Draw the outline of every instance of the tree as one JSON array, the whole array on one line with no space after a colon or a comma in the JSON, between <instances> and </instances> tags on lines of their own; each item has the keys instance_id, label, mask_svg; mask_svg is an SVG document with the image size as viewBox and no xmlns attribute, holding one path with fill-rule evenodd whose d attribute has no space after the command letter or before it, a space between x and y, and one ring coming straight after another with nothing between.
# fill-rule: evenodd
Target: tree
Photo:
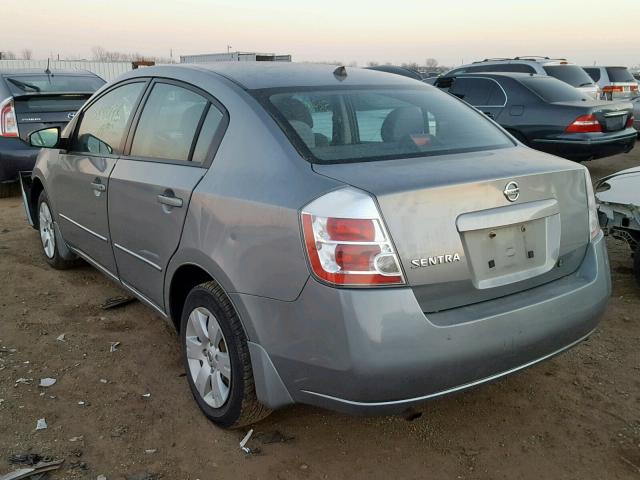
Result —
<instances>
[{"instance_id":1,"label":"tree","mask_svg":"<svg viewBox=\"0 0 640 480\"><path fill-rule=\"evenodd\" d=\"M14 52L10 51L4 51L0 52L0 58L2 59L11 60L15 60L16 58L16 56Z\"/></svg>"},{"instance_id":2,"label":"tree","mask_svg":"<svg viewBox=\"0 0 640 480\"><path fill-rule=\"evenodd\" d=\"M379 66L379 63L375 61L369 61L368 63L367 61L367 66L370 67L374 67Z\"/></svg>"},{"instance_id":3,"label":"tree","mask_svg":"<svg viewBox=\"0 0 640 480\"><path fill-rule=\"evenodd\" d=\"M33 53L31 49L26 48L21 51L21 53L22 59L29 60L33 59L32 58L32 53Z\"/></svg>"},{"instance_id":4,"label":"tree","mask_svg":"<svg viewBox=\"0 0 640 480\"><path fill-rule=\"evenodd\" d=\"M427 58L425 64L428 69L432 69L433 70L437 68L439 64L439 62L434 58Z\"/></svg>"}]
</instances>

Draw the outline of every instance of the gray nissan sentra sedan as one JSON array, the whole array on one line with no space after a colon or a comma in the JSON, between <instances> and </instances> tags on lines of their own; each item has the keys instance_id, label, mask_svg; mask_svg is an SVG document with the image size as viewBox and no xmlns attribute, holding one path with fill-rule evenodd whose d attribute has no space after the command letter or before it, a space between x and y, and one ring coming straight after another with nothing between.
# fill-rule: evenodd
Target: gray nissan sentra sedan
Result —
<instances>
[{"instance_id":1,"label":"gray nissan sentra sedan","mask_svg":"<svg viewBox=\"0 0 640 480\"><path fill-rule=\"evenodd\" d=\"M55 268L66 268L84 259L174 324L180 335L189 385L199 406L212 421L229 428L258 421L274 409L298 402L354 413L397 413L426 400L490 381L542 361L582 341L596 326L610 295L609 267L588 172L584 167L522 146L490 120L461 101L419 81L375 71L317 65L237 63L154 67L135 71L97 91L62 132L51 128L31 134L31 143L44 148L31 176L22 176L27 213L40 235L46 260Z\"/></svg>"}]
</instances>

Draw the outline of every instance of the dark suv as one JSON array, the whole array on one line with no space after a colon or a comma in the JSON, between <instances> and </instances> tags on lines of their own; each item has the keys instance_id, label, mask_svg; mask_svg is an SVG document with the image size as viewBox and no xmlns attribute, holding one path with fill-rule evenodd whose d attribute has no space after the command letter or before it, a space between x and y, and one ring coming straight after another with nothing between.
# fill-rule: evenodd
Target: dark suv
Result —
<instances>
[{"instance_id":1,"label":"dark suv","mask_svg":"<svg viewBox=\"0 0 640 480\"><path fill-rule=\"evenodd\" d=\"M98 89L106 83L103 79L87 71L16 70L0 70L0 198L11 195L16 189L19 171L33 169L39 149L28 145L28 137L32 132L48 127L64 127L83 103Z\"/></svg>"}]
</instances>

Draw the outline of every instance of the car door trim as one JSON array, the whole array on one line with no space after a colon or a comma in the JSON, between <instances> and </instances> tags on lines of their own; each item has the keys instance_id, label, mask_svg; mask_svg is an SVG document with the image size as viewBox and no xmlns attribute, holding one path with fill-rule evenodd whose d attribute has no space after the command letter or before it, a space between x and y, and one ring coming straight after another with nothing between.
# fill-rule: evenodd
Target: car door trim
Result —
<instances>
[{"instance_id":1,"label":"car door trim","mask_svg":"<svg viewBox=\"0 0 640 480\"><path fill-rule=\"evenodd\" d=\"M128 249L117 243L113 243L114 247L130 255L139 260L140 260L149 265L155 269L161 272L163 271L162 267L142 256Z\"/></svg>"},{"instance_id":2,"label":"car door trim","mask_svg":"<svg viewBox=\"0 0 640 480\"><path fill-rule=\"evenodd\" d=\"M165 318L168 318L168 316L161 307L156 304L155 303L133 287L124 281L120 280L121 285L130 291L144 303L151 307L155 310Z\"/></svg>"},{"instance_id":3,"label":"car door trim","mask_svg":"<svg viewBox=\"0 0 640 480\"><path fill-rule=\"evenodd\" d=\"M107 243L109 242L108 238L84 226L76 221L61 213L57 214L62 218L66 220L79 228L92 235Z\"/></svg>"},{"instance_id":4,"label":"car door trim","mask_svg":"<svg viewBox=\"0 0 640 480\"><path fill-rule=\"evenodd\" d=\"M103 266L83 251L75 247L69 246L69 249L89 263L95 268L99 270L106 275L111 279L119 283L120 281L118 277L111 272L105 267Z\"/></svg>"}]
</instances>

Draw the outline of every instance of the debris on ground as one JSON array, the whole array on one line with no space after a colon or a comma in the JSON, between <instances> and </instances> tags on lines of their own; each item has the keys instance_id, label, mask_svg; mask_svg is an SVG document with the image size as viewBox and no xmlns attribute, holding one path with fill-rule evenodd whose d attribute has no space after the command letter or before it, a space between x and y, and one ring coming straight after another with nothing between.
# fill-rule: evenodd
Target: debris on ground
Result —
<instances>
[{"instance_id":1,"label":"debris on ground","mask_svg":"<svg viewBox=\"0 0 640 480\"><path fill-rule=\"evenodd\" d=\"M248 432L240 442L239 445L242 451L243 450L245 453L250 454L255 453L255 450L253 450L248 447L246 447L246 445L250 439L253 434L254 430L250 429Z\"/></svg>"},{"instance_id":2,"label":"debris on ground","mask_svg":"<svg viewBox=\"0 0 640 480\"><path fill-rule=\"evenodd\" d=\"M117 351L119 346L121 345L121 342L117 341L118 342L110 342L110 352L112 353Z\"/></svg>"},{"instance_id":3,"label":"debris on ground","mask_svg":"<svg viewBox=\"0 0 640 480\"><path fill-rule=\"evenodd\" d=\"M144 472L140 473L137 473L125 476L127 480L156 480L160 478L160 476L154 473Z\"/></svg>"},{"instance_id":4,"label":"debris on ground","mask_svg":"<svg viewBox=\"0 0 640 480\"><path fill-rule=\"evenodd\" d=\"M100 379L100 381L99 379L100 383L107 384L108 382L108 380L106 379Z\"/></svg>"},{"instance_id":5,"label":"debris on ground","mask_svg":"<svg viewBox=\"0 0 640 480\"><path fill-rule=\"evenodd\" d=\"M42 430L47 429L48 426L46 421L45 418L37 419L36 430Z\"/></svg>"},{"instance_id":6,"label":"debris on ground","mask_svg":"<svg viewBox=\"0 0 640 480\"><path fill-rule=\"evenodd\" d=\"M44 388L50 387L55 384L57 380L54 378L47 377L40 380L39 386L42 387L46 387Z\"/></svg>"},{"instance_id":7,"label":"debris on ground","mask_svg":"<svg viewBox=\"0 0 640 480\"><path fill-rule=\"evenodd\" d=\"M100 307L104 310L106 310L121 307L133 302L136 301L136 298L131 296L116 296L107 299Z\"/></svg>"},{"instance_id":8,"label":"debris on ground","mask_svg":"<svg viewBox=\"0 0 640 480\"><path fill-rule=\"evenodd\" d=\"M59 469L64 460L57 460L59 461L45 462L40 462L31 467L19 469L1 476L0 475L0 480L20 480L34 477L35 475Z\"/></svg>"},{"instance_id":9,"label":"debris on ground","mask_svg":"<svg viewBox=\"0 0 640 480\"><path fill-rule=\"evenodd\" d=\"M296 438L293 436L286 435L277 430L270 432L257 433L254 438L259 441L265 445L269 444L282 443L288 442Z\"/></svg>"},{"instance_id":10,"label":"debris on ground","mask_svg":"<svg viewBox=\"0 0 640 480\"><path fill-rule=\"evenodd\" d=\"M15 385L13 386L17 386L19 384L29 384L34 380L30 378L19 378L15 381Z\"/></svg>"},{"instance_id":11,"label":"debris on ground","mask_svg":"<svg viewBox=\"0 0 640 480\"><path fill-rule=\"evenodd\" d=\"M81 441L85 438L82 435L80 436L72 437L68 440L71 442L76 442Z\"/></svg>"},{"instance_id":12,"label":"debris on ground","mask_svg":"<svg viewBox=\"0 0 640 480\"><path fill-rule=\"evenodd\" d=\"M155 454L157 451L158 450L154 448L152 449L145 449L145 453L148 454Z\"/></svg>"},{"instance_id":13,"label":"debris on ground","mask_svg":"<svg viewBox=\"0 0 640 480\"><path fill-rule=\"evenodd\" d=\"M145 398L149 398L151 397L151 393L146 393L141 395L143 396L141 397Z\"/></svg>"},{"instance_id":14,"label":"debris on ground","mask_svg":"<svg viewBox=\"0 0 640 480\"><path fill-rule=\"evenodd\" d=\"M56 339L57 341L64 342L65 340L65 334L63 333L59 335Z\"/></svg>"},{"instance_id":15,"label":"debris on ground","mask_svg":"<svg viewBox=\"0 0 640 480\"><path fill-rule=\"evenodd\" d=\"M97 475L99 476L95 479L98 480L107 480L107 477L106 476L101 474L102 475Z\"/></svg>"},{"instance_id":16,"label":"debris on ground","mask_svg":"<svg viewBox=\"0 0 640 480\"><path fill-rule=\"evenodd\" d=\"M43 456L39 454L35 453L19 453L17 454L13 454L9 456L8 461L9 464L20 465L26 465L33 466L41 462L51 462L53 459L50 457Z\"/></svg>"}]
</instances>

